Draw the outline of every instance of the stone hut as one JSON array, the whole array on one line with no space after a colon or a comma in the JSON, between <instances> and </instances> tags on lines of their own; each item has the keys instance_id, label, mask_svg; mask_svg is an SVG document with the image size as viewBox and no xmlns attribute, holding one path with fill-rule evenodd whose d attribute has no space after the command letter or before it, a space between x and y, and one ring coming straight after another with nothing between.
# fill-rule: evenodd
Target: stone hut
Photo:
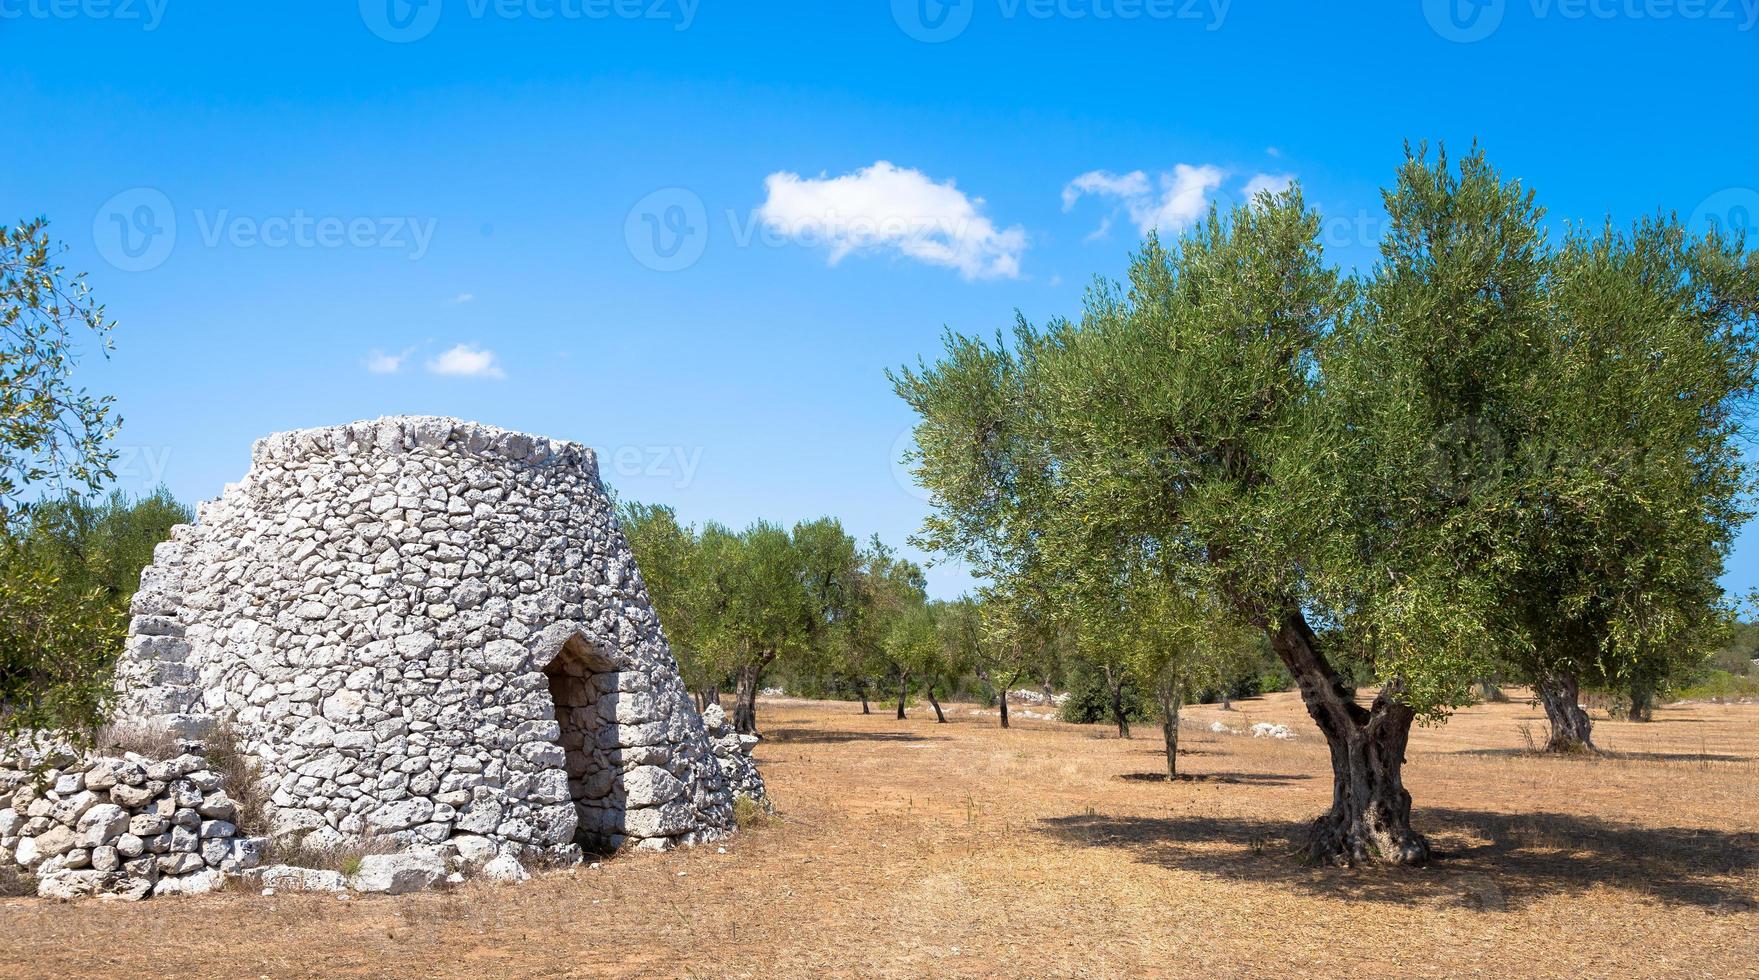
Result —
<instances>
[{"instance_id":1,"label":"stone hut","mask_svg":"<svg viewBox=\"0 0 1759 980\"><path fill-rule=\"evenodd\" d=\"M272 832L332 840L389 835L412 848L449 845L463 855L563 856L633 844L647 849L714 839L733 829L733 790L762 793L744 743L710 735L688 696L588 448L448 418L396 417L270 436L255 444L251 470L160 546L144 576L119 673L126 719L147 720L193 737L217 725L229 726L268 794Z\"/></svg>"}]
</instances>

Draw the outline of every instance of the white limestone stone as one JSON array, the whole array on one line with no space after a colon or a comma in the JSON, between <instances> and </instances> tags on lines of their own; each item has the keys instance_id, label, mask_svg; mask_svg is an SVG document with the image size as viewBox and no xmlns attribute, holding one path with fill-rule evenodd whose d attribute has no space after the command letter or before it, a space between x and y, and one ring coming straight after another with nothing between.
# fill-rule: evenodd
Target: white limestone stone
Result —
<instances>
[{"instance_id":1,"label":"white limestone stone","mask_svg":"<svg viewBox=\"0 0 1759 980\"><path fill-rule=\"evenodd\" d=\"M349 881L349 885L358 892L397 895L426 889L445 879L448 873L444 862L435 855L418 852L404 852L395 854L367 855L361 859L359 868Z\"/></svg>"},{"instance_id":2,"label":"white limestone stone","mask_svg":"<svg viewBox=\"0 0 1759 980\"><path fill-rule=\"evenodd\" d=\"M482 875L490 880L505 884L518 884L529 880L530 876L523 866L511 855L501 855L488 861L482 870Z\"/></svg>"},{"instance_id":3,"label":"white limestone stone","mask_svg":"<svg viewBox=\"0 0 1759 980\"><path fill-rule=\"evenodd\" d=\"M285 865L277 865L259 868L250 873L254 880L265 887L280 890L327 892L344 892L348 886L345 876L336 871L310 869Z\"/></svg>"}]
</instances>

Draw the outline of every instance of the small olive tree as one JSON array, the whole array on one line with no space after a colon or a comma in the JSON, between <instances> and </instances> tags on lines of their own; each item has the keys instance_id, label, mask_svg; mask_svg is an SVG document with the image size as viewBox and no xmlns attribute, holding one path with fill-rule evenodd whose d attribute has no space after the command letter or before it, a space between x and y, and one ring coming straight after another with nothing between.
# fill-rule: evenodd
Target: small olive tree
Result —
<instances>
[{"instance_id":1,"label":"small olive tree","mask_svg":"<svg viewBox=\"0 0 1759 980\"><path fill-rule=\"evenodd\" d=\"M95 491L111 478L115 451L109 445L119 423L110 398L92 396L71 382L83 338L107 354L114 325L92 298L82 274L70 274L55 261L61 249L52 244L42 219L0 228L0 623L0 733L46 728L89 733L102 723L110 695L110 669L121 643L121 624L112 595L83 584L90 574L86 565L58 561L59 554L48 539L29 540L28 522L38 497Z\"/></svg>"}]
</instances>

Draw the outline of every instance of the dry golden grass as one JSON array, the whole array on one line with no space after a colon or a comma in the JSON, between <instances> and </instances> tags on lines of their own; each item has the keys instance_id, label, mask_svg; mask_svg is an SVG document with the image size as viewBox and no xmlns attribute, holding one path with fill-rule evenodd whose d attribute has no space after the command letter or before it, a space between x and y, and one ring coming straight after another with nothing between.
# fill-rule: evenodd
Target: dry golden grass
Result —
<instances>
[{"instance_id":1,"label":"dry golden grass","mask_svg":"<svg viewBox=\"0 0 1759 980\"><path fill-rule=\"evenodd\" d=\"M1518 725L1543 725L1539 711L1523 703L1478 707L1414 736L1408 775L1419 822L1441 853L1425 870L1305 868L1286 856L1288 839L1330 799L1326 751L1290 694L1190 711L1182 782L1159 781L1158 729L1121 742L1101 730L1026 719L1005 733L966 704L950 708L946 726L924 710L903 723L842 704L775 702L760 711L768 736L758 753L781 816L717 848L615 858L600 868L547 873L516 889L476 883L449 892L344 902L326 896L230 894L146 903L54 905L24 898L0 901L0 974L71 976L400 976L1343 975L1366 972L1432 975L1754 975L1759 952L1759 707L1703 705L1665 707L1648 726L1597 720L1596 739L1614 754L1600 759L1525 757ZM1209 733L1212 720L1287 722L1301 735L1293 743Z\"/></svg>"}]
</instances>

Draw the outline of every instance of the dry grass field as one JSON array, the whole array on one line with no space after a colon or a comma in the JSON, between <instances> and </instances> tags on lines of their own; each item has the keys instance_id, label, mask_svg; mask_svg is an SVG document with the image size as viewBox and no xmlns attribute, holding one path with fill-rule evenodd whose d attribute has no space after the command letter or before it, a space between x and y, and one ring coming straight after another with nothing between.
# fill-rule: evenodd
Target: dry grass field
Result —
<instances>
[{"instance_id":1,"label":"dry grass field","mask_svg":"<svg viewBox=\"0 0 1759 980\"><path fill-rule=\"evenodd\" d=\"M1547 759L1523 755L1521 725L1544 726L1538 710L1523 703L1481 706L1415 735L1407 774L1421 827L1436 841L1440 859L1421 871L1306 868L1287 857L1288 840L1330 797L1325 748L1290 694L1189 711L1183 781L1166 782L1157 727L1120 742L1105 729L1023 719L1006 733L970 705L949 706L950 724L937 725L925 706L903 722L838 703L768 702L759 715L768 735L758 754L782 816L717 848L612 858L600 868L547 873L516 889L476 883L447 892L344 902L324 896L231 894L139 904L0 902L0 974L39 976L932 976L1310 975L1759 976L1759 706L1680 705L1662 709L1648 726L1597 720L1604 759ZM1256 721L1286 722L1300 734L1291 742L1210 733L1218 717L1239 728Z\"/></svg>"}]
</instances>

